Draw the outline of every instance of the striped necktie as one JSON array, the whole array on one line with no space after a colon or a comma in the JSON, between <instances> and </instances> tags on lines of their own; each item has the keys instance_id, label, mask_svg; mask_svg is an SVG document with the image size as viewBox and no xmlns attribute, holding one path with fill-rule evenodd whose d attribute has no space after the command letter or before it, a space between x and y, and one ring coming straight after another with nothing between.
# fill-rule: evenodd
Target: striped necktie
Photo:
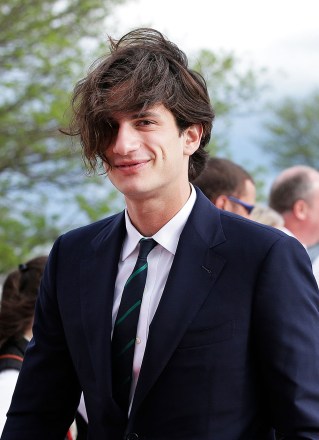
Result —
<instances>
[{"instance_id":1,"label":"striped necktie","mask_svg":"<svg viewBox=\"0 0 319 440\"><path fill-rule=\"evenodd\" d=\"M112 345L112 365L113 397L124 411L128 412L130 390L131 386L133 361L136 338L137 327L139 316L140 308L144 291L148 268L147 257L150 252L157 244L155 240L142 238L139 243L140 243L139 255L132 273L126 282L122 295L121 301L113 330Z\"/></svg>"}]
</instances>

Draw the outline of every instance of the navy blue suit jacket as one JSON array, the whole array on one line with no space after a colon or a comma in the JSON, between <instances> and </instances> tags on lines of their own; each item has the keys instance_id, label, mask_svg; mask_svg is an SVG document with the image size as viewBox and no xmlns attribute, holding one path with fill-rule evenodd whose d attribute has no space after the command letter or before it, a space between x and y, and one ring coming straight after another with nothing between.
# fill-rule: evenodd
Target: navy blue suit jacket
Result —
<instances>
[{"instance_id":1,"label":"navy blue suit jacket","mask_svg":"<svg viewBox=\"0 0 319 440\"><path fill-rule=\"evenodd\" d=\"M114 287L120 253L125 233L124 213L119 214L61 236L55 243L45 272L37 305L33 339L28 349L2 438L6 440L42 440L44 431L46 439L61 440L73 418L83 389L89 420L89 440L144 439L153 440L264 440L269 438L272 428L278 430L278 437L285 439L319 439L319 297L308 256L298 241L279 231L217 209L198 191L196 203L182 233L163 295L149 330L149 337L129 420L112 399L111 380L111 317Z\"/></svg>"}]
</instances>

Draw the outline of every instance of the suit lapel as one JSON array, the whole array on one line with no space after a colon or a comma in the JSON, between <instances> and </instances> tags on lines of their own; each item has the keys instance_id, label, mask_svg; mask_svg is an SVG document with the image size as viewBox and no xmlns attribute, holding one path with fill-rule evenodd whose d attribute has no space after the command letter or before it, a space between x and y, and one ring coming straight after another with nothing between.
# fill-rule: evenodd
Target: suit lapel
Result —
<instances>
[{"instance_id":1,"label":"suit lapel","mask_svg":"<svg viewBox=\"0 0 319 440\"><path fill-rule=\"evenodd\" d=\"M194 318L208 295L212 291L213 285L224 265L224 259L214 252L213 247L225 240L220 222L219 211L199 192L195 205L181 235L172 267L159 305L149 330L148 340L131 412L132 417L169 360L186 330Z\"/></svg>"},{"instance_id":2,"label":"suit lapel","mask_svg":"<svg viewBox=\"0 0 319 440\"><path fill-rule=\"evenodd\" d=\"M111 396L111 345L112 313L114 289L121 249L125 234L125 224L123 213L113 218L113 221L104 228L93 240L86 259L82 261L81 280L81 300L82 320L84 324L86 337L90 352L91 362L94 367L93 369L96 375L96 383L101 384L107 396Z\"/></svg>"}]
</instances>

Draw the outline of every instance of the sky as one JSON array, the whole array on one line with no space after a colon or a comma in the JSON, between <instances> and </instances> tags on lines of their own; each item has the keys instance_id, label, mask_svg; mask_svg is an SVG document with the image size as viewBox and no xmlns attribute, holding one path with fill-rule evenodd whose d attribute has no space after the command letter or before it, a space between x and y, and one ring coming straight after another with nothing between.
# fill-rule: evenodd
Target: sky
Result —
<instances>
[{"instance_id":1,"label":"sky","mask_svg":"<svg viewBox=\"0 0 319 440\"><path fill-rule=\"evenodd\" d=\"M271 99L280 99L284 97L302 97L319 88L319 0L270 0L263 2L252 0L158 0L130 0L123 5L116 7L109 22L112 34L116 39L136 27L147 26L156 28L177 44L188 55L200 49L206 48L216 52L232 52L249 66L266 69L266 77L271 87ZM257 145L256 138L262 137L262 128L256 115L251 114L239 121L235 121L230 133L230 147L232 158L243 166L254 168L269 162Z\"/></svg>"},{"instance_id":2,"label":"sky","mask_svg":"<svg viewBox=\"0 0 319 440\"><path fill-rule=\"evenodd\" d=\"M188 54L196 49L207 48L213 50L229 50L254 62L261 67L267 67L279 81L278 74L282 74L281 86L286 90L294 89L298 94L298 88L302 91L306 89L314 82L319 87L319 0L305 0L301 1L291 0L269 0L263 4L255 0L159 0L129 0L125 4L116 8L111 19L115 25L116 33L115 37L119 37L125 32L142 25L155 27L176 43Z\"/></svg>"}]
</instances>

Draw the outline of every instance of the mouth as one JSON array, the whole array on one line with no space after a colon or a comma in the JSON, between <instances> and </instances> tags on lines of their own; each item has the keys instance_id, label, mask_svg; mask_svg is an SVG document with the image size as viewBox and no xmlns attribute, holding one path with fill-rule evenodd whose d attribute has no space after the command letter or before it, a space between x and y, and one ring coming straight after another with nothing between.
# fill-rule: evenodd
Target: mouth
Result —
<instances>
[{"instance_id":1,"label":"mouth","mask_svg":"<svg viewBox=\"0 0 319 440\"><path fill-rule=\"evenodd\" d=\"M140 168L146 165L151 160L140 160L138 161L132 161L125 163L121 162L121 163L114 164L114 167L120 170L124 170L122 171L128 170L132 170Z\"/></svg>"}]
</instances>

